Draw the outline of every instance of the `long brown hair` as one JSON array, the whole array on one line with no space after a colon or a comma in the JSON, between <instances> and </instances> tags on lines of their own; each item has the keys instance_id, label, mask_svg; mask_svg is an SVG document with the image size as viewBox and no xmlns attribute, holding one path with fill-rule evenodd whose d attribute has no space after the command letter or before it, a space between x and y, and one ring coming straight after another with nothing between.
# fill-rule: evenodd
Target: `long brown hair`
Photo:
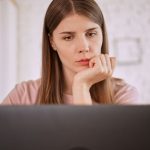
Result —
<instances>
[{"instance_id":1,"label":"long brown hair","mask_svg":"<svg viewBox=\"0 0 150 150\"><path fill-rule=\"evenodd\" d=\"M37 103L40 104L62 104L64 103L63 99L64 79L62 68L62 64L58 55L56 51L54 51L49 41L49 35L50 37L55 29L64 18L68 15L72 13L77 13L75 14L83 15L87 17L91 20L96 23L101 27L103 36L103 41L101 51L100 53L106 54L110 53L108 51L108 41L105 23L104 18L99 6L97 4L94 0L53 0L49 6L46 13L44 21L43 31L42 52L42 70L41 81L38 93L37 99ZM99 103L104 103L108 104L109 103L113 103L113 91L111 85L111 80L112 79L108 78L107 79L97 83L92 86L90 90L90 93L93 101Z\"/></svg>"}]
</instances>

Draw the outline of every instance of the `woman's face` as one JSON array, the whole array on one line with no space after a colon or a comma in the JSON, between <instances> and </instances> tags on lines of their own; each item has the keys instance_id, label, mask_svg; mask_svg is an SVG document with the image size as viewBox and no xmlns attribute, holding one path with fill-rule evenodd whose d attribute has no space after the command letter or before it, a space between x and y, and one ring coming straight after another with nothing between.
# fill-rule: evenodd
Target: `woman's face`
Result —
<instances>
[{"instance_id":1,"label":"woman's face","mask_svg":"<svg viewBox=\"0 0 150 150\"><path fill-rule=\"evenodd\" d=\"M54 31L50 40L52 46L54 50L56 50L59 56L62 63L63 68L65 72L72 73L74 74L80 71L89 67L88 63L91 58L95 56L100 54L102 43L103 38L102 36L102 32L100 26L92 21L88 18L84 16L76 14L72 14L63 19Z\"/></svg>"}]
</instances>

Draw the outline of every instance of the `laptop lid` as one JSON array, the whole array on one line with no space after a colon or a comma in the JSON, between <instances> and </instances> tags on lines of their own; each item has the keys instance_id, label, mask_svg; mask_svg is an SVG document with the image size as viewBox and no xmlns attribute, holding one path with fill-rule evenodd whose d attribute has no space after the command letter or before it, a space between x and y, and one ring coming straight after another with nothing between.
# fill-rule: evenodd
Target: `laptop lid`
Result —
<instances>
[{"instance_id":1,"label":"laptop lid","mask_svg":"<svg viewBox=\"0 0 150 150\"><path fill-rule=\"evenodd\" d=\"M150 106L131 106L109 105L80 106L62 105L50 105L44 106L0 106L0 150L146 150L150 149Z\"/></svg>"}]
</instances>

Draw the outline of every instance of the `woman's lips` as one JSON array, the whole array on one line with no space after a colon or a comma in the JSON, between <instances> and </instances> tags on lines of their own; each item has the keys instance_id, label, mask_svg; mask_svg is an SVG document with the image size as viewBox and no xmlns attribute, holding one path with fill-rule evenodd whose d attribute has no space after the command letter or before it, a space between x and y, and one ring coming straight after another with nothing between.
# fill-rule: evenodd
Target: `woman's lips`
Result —
<instances>
[{"instance_id":1,"label":"woman's lips","mask_svg":"<svg viewBox=\"0 0 150 150\"><path fill-rule=\"evenodd\" d=\"M79 63L77 64L84 66L90 65L89 64L89 59L82 59L76 62Z\"/></svg>"}]
</instances>

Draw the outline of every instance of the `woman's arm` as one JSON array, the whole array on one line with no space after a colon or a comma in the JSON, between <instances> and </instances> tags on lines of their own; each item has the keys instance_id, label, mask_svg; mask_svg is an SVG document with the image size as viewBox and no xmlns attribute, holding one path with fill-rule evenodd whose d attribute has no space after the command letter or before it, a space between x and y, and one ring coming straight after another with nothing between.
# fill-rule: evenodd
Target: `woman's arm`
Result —
<instances>
[{"instance_id":1,"label":"woman's arm","mask_svg":"<svg viewBox=\"0 0 150 150\"><path fill-rule=\"evenodd\" d=\"M89 64L89 68L83 70L77 73L74 78L72 90L73 94L73 103L76 104L86 104L91 105L92 103L92 101L90 93L90 89L92 85L98 82L102 81L107 78L111 76L113 72L115 65L115 58L109 57L109 55L107 54L102 54L98 56L96 56L90 60Z\"/></svg>"},{"instance_id":2,"label":"woman's arm","mask_svg":"<svg viewBox=\"0 0 150 150\"><path fill-rule=\"evenodd\" d=\"M83 104L92 105L92 101L90 93L90 88L87 84L83 83L76 79L75 78L72 89L73 95L73 104L81 105Z\"/></svg>"}]
</instances>

